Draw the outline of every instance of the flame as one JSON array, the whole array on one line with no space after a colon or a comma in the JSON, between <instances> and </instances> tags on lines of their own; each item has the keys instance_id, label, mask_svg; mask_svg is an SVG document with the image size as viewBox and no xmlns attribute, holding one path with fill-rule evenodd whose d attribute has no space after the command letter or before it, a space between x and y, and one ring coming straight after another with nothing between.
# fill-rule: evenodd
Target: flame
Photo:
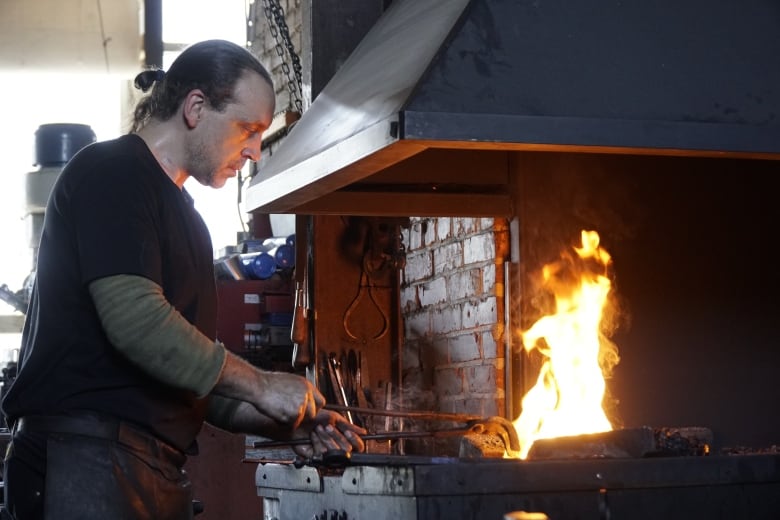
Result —
<instances>
[{"instance_id":1,"label":"flame","mask_svg":"<svg viewBox=\"0 0 780 520\"><path fill-rule=\"evenodd\" d=\"M612 257L599 246L599 235L594 231L581 231L582 246L573 248L577 256L565 255L558 261L544 266L542 272L543 286L551 291L555 299L555 313L541 318L521 335L526 352L536 349L543 355L543 363L536 383L522 399L522 414L514 422L521 445L519 457L525 459L532 445L537 439L609 431L612 427L602 407L606 387L602 364L606 372L618 361L614 347L601 333L602 320L612 282L605 274ZM608 367L605 359L613 362Z\"/></svg>"}]
</instances>

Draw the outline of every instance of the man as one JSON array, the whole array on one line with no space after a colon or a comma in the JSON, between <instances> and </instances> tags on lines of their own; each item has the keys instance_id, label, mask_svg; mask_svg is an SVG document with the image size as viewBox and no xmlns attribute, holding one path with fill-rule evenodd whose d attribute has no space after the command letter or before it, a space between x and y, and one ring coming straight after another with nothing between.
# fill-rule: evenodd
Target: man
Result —
<instances>
[{"instance_id":1,"label":"man","mask_svg":"<svg viewBox=\"0 0 780 520\"><path fill-rule=\"evenodd\" d=\"M261 371L226 350L216 337L216 292L213 271L213 251L208 231L183 186L189 176L206 185L219 188L249 160L259 161L262 132L270 125L274 110L274 90L268 73L250 52L227 41L204 41L185 49L166 73L146 70L135 83L152 91L136 107L132 132L113 141L88 145L66 165L54 186L45 215L34 288L23 333L18 376L3 400L3 412L14 433L4 466L5 509L19 520L34 518L81 519L175 519L191 517L191 485L181 469L205 420L224 429L282 439L309 437L311 444L296 449L304 457L330 449L363 450L362 431L338 415L321 409L325 399L308 380L293 374Z\"/></svg>"}]
</instances>

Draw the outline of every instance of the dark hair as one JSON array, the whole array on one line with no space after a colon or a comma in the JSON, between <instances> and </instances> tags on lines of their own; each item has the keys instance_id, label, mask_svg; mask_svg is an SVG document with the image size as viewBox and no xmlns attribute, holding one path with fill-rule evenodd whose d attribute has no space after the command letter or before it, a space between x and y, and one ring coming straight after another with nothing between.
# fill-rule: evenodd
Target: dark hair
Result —
<instances>
[{"instance_id":1,"label":"dark hair","mask_svg":"<svg viewBox=\"0 0 780 520\"><path fill-rule=\"evenodd\" d=\"M232 101L235 84L245 71L254 71L267 81L273 88L273 82L269 73L256 57L243 47L225 40L209 40L190 45L174 60L167 73L160 70L148 70L141 73L135 78L135 86L145 92L151 88L151 93L139 101L134 111L131 132L137 132L152 118L167 122L176 112L187 94L194 89L202 90L209 104L216 110L221 111Z\"/></svg>"}]
</instances>

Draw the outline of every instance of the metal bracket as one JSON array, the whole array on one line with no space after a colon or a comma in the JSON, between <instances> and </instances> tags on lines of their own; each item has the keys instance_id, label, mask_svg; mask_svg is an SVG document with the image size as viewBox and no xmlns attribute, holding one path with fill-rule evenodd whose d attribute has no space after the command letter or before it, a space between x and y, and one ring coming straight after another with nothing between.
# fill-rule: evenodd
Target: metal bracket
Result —
<instances>
[{"instance_id":1,"label":"metal bracket","mask_svg":"<svg viewBox=\"0 0 780 520\"><path fill-rule=\"evenodd\" d=\"M282 464L271 463L267 464L259 464L257 469L255 478L257 488L264 488L302 491L317 492L321 492L323 488L322 477L316 468L306 466L298 468L290 464Z\"/></svg>"}]
</instances>

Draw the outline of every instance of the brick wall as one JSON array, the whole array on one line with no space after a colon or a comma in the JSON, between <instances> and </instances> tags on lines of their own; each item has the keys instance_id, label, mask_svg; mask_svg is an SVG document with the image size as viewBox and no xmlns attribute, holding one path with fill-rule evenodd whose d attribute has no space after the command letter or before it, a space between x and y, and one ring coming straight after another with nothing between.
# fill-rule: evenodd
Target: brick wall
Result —
<instances>
[{"instance_id":1,"label":"brick wall","mask_svg":"<svg viewBox=\"0 0 780 520\"><path fill-rule=\"evenodd\" d=\"M496 225L502 223L489 218L413 218L410 228L404 231L404 242L407 247L407 263L401 284L401 310L404 321L405 342L402 348L404 401L407 406L424 409L434 409L446 412L477 414L486 416L503 415L504 403L503 381L504 377L503 330L500 325L503 321L501 284L496 285Z\"/></svg>"}]
</instances>

